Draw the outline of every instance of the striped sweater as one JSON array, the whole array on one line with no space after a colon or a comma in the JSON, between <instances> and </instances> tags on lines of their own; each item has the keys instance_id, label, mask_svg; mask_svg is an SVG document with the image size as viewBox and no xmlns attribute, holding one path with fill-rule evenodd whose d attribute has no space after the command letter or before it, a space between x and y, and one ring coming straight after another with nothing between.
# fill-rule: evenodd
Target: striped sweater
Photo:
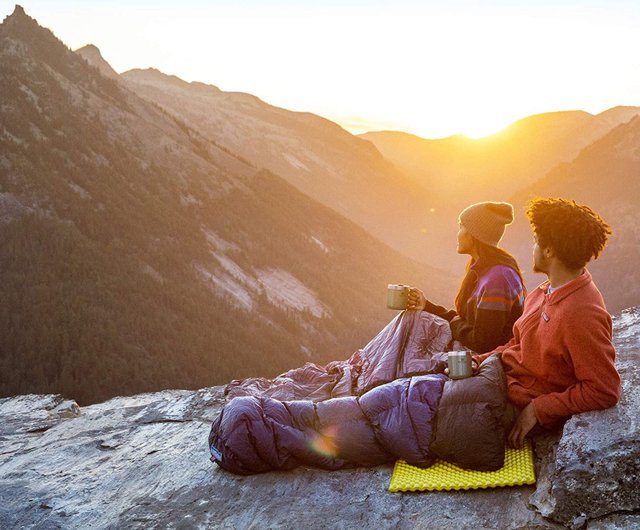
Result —
<instances>
[{"instance_id":1,"label":"striped sweater","mask_svg":"<svg viewBox=\"0 0 640 530\"><path fill-rule=\"evenodd\" d=\"M450 310L427 301L425 310L447 319L450 323L453 338L459 341L466 347L479 353L491 351L497 347L507 343L513 335L512 326L522 313L524 302L524 289L519 276L512 268L504 265L495 265L479 277L475 288L467 301L463 311L459 314L454 310Z\"/></svg>"}]
</instances>

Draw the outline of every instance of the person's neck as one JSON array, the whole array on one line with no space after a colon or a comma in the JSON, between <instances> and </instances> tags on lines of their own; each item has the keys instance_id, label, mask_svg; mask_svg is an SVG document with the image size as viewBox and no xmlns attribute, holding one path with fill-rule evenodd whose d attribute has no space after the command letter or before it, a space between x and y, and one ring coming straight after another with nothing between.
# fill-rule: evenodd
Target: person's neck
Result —
<instances>
[{"instance_id":1,"label":"person's neck","mask_svg":"<svg viewBox=\"0 0 640 530\"><path fill-rule=\"evenodd\" d=\"M564 285L572 281L580 276L584 272L584 268L576 269L570 269L558 263L556 263L549 268L548 278L550 286L554 289Z\"/></svg>"}]
</instances>

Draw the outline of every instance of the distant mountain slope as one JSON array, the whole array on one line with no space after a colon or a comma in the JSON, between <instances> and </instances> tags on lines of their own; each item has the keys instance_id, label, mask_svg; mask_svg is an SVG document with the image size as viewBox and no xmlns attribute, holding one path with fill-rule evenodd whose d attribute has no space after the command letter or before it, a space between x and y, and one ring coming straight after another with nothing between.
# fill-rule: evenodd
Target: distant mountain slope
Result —
<instances>
[{"instance_id":1,"label":"distant mountain slope","mask_svg":"<svg viewBox=\"0 0 640 530\"><path fill-rule=\"evenodd\" d=\"M484 200L506 200L515 193L538 180L560 163L571 162L584 148L605 135L619 124L627 122L640 113L640 107L616 107L595 116L581 111L555 112L531 116L516 122L500 133L481 139L473 140L463 136L455 136L438 140L429 140L401 132L373 132L360 135L375 145L385 157L396 164L414 183L422 186L431 193L429 205L435 212L428 230L441 236L434 246L435 259L429 262L452 265L450 253L438 251L446 246L455 237L457 213L468 204Z\"/></svg>"},{"instance_id":2,"label":"distant mountain slope","mask_svg":"<svg viewBox=\"0 0 640 530\"><path fill-rule=\"evenodd\" d=\"M454 136L438 140L430 140L400 132L371 132L359 136L372 141L384 156L396 164L417 182L427 187L444 200L450 200L461 195L464 202L486 193L486 186L495 187L511 194L542 177L559 163L572 161L582 149L603 136L619 124L627 122L640 113L640 107L616 107L595 116L581 111L554 112L531 116L518 121L499 133L480 139L470 139L464 136Z\"/></svg>"},{"instance_id":3,"label":"distant mountain slope","mask_svg":"<svg viewBox=\"0 0 640 530\"><path fill-rule=\"evenodd\" d=\"M614 233L601 258L594 262L590 267L607 303L611 313L640 303L640 211L640 116L618 126L602 138L583 150L573 162L559 165L544 177L513 197L514 204L524 207L526 201L535 196L559 196L573 199L590 206L600 213L612 226ZM523 216L507 235L505 244L514 249L525 263L531 263L531 237L528 225ZM542 281L542 277L531 278L531 284Z\"/></svg>"},{"instance_id":4,"label":"distant mountain slope","mask_svg":"<svg viewBox=\"0 0 640 530\"><path fill-rule=\"evenodd\" d=\"M387 281L422 284L436 300L447 303L453 295L454 282L448 275L404 258L343 217L306 196L271 172L259 169L132 92L80 58L18 8L0 27L0 242L0 299L0 395L34 392L62 392L86 404L115 395L174 387L197 388L248 375L272 375L307 361L321 362L349 356L394 314L383 306Z\"/></svg>"},{"instance_id":5,"label":"distant mountain slope","mask_svg":"<svg viewBox=\"0 0 640 530\"><path fill-rule=\"evenodd\" d=\"M351 135L333 122L309 113L294 112L272 106L249 94L224 92L213 86L195 82L189 83L152 69L128 71L122 74L123 81L138 94L156 103L207 138L237 154L258 168L265 168L281 176L301 191L359 224L376 237L409 256L428 261L434 234L425 229L432 215L427 205L431 193L407 178L385 159L371 143ZM81 54L91 60L82 49Z\"/></svg>"}]
</instances>

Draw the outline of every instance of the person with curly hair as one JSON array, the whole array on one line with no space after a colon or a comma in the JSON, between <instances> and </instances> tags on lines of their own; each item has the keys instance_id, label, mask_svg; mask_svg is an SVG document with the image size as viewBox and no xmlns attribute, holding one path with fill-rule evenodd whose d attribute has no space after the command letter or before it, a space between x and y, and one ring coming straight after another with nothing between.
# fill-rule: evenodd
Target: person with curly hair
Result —
<instances>
[{"instance_id":1,"label":"person with curly hair","mask_svg":"<svg viewBox=\"0 0 640 530\"><path fill-rule=\"evenodd\" d=\"M602 296L585 266L601 254L612 232L610 226L591 208L563 198L536 198L529 203L527 213L534 235L533 270L547 275L548 279L532 292L525 301L524 312L514 325L514 337L506 344L489 353L473 356L478 365L495 353L500 355L507 380L507 391L514 423L508 436L509 446L522 447L526 436L540 427L552 428L574 414L613 407L620 398L620 379L615 362L616 355L612 340L612 320L607 310Z\"/></svg>"}]
</instances>

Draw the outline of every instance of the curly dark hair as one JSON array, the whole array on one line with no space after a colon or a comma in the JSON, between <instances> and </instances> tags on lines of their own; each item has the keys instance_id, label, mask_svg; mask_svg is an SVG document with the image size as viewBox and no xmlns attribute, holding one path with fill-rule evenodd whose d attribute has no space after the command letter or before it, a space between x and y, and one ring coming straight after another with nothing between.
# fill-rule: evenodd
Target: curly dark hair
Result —
<instances>
[{"instance_id":1,"label":"curly dark hair","mask_svg":"<svg viewBox=\"0 0 640 530\"><path fill-rule=\"evenodd\" d=\"M572 269L578 269L584 267L592 258L596 259L605 247L612 230L606 221L598 214L587 206L578 204L573 200L558 198L535 198L528 203L527 215L532 227L539 245L543 247L551 247L564 265Z\"/></svg>"}]
</instances>

